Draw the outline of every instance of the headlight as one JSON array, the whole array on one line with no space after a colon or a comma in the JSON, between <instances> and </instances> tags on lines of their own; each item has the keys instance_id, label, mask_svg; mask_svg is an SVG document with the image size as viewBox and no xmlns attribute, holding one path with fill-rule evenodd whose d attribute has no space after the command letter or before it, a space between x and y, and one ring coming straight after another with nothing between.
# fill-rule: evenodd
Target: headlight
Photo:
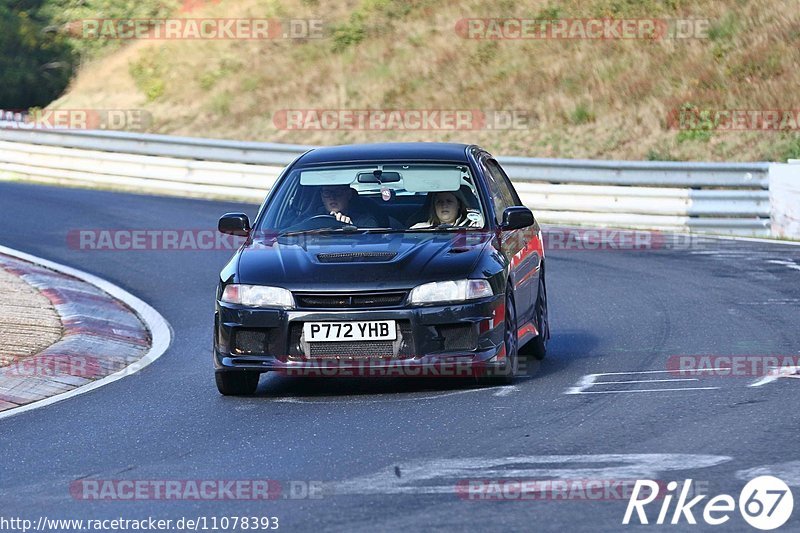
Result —
<instances>
[{"instance_id":1,"label":"headlight","mask_svg":"<svg viewBox=\"0 0 800 533\"><path fill-rule=\"evenodd\" d=\"M440 302L457 302L482 298L492 296L493 292L487 280L459 280L455 281L448 281L428 283L417 287L411 291L410 300L412 304L418 304Z\"/></svg>"},{"instance_id":2,"label":"headlight","mask_svg":"<svg viewBox=\"0 0 800 533\"><path fill-rule=\"evenodd\" d=\"M252 285L230 284L225 287L223 294L221 298L221 302L236 304L251 307L273 307L294 308L294 301L291 292L285 289L276 287Z\"/></svg>"}]
</instances>

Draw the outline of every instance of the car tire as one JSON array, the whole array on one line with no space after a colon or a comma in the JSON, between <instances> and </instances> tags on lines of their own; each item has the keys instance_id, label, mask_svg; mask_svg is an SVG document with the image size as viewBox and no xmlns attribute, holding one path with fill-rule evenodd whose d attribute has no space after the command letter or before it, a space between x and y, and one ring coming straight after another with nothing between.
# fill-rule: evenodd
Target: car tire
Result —
<instances>
[{"instance_id":1,"label":"car tire","mask_svg":"<svg viewBox=\"0 0 800 533\"><path fill-rule=\"evenodd\" d=\"M550 336L546 286L543 270L539 280L536 304L535 319L535 325L540 334L520 348L520 353L527 357L532 357L537 360L541 360L546 357L547 349L547 341Z\"/></svg>"},{"instance_id":2,"label":"car tire","mask_svg":"<svg viewBox=\"0 0 800 533\"><path fill-rule=\"evenodd\" d=\"M478 382L483 385L508 385L512 384L518 373L519 361L519 350L517 332L516 310L512 293L509 288L506 298L504 340L506 355L506 362L504 366L498 369L487 370L486 374L479 377Z\"/></svg>"},{"instance_id":3,"label":"car tire","mask_svg":"<svg viewBox=\"0 0 800 533\"><path fill-rule=\"evenodd\" d=\"M219 372L215 372L215 379L218 390L222 395L231 396L245 396L254 394L258 385L260 374L259 372L245 371L227 371Z\"/></svg>"}]
</instances>

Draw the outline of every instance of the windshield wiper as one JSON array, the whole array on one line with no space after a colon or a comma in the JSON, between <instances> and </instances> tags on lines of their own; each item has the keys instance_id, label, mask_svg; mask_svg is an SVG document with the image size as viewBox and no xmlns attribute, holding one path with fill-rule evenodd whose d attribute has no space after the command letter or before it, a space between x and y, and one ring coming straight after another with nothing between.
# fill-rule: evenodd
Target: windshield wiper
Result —
<instances>
[{"instance_id":1,"label":"windshield wiper","mask_svg":"<svg viewBox=\"0 0 800 533\"><path fill-rule=\"evenodd\" d=\"M306 230L288 231L279 233L278 237L306 234L346 233L357 233L361 234L376 233L398 233L456 231L474 229L463 226L456 226L448 224L442 224L438 226L427 228L402 229L394 228L361 228L354 226L347 226L340 228L322 228L310 230Z\"/></svg>"},{"instance_id":2,"label":"windshield wiper","mask_svg":"<svg viewBox=\"0 0 800 533\"><path fill-rule=\"evenodd\" d=\"M352 226L347 226L339 228L321 228L309 230L301 230L280 232L277 237L281 237L304 234L320 234L333 233L348 232L346 233L354 232L358 232L359 228Z\"/></svg>"},{"instance_id":3,"label":"windshield wiper","mask_svg":"<svg viewBox=\"0 0 800 533\"><path fill-rule=\"evenodd\" d=\"M411 231L407 229L387 228L358 228L358 231L362 233L402 233Z\"/></svg>"},{"instance_id":4,"label":"windshield wiper","mask_svg":"<svg viewBox=\"0 0 800 533\"><path fill-rule=\"evenodd\" d=\"M450 224L441 224L435 227L410 229L406 231L408 231L436 232L437 231L457 231L464 230L464 231L472 229L473 230L478 228L470 228L466 226L457 226Z\"/></svg>"}]
</instances>

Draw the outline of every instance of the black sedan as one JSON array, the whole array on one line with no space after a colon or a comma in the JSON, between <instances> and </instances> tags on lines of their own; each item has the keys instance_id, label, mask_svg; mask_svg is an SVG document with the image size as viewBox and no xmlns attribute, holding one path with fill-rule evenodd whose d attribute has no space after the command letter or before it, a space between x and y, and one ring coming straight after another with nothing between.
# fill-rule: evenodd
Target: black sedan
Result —
<instances>
[{"instance_id":1,"label":"black sedan","mask_svg":"<svg viewBox=\"0 0 800 533\"><path fill-rule=\"evenodd\" d=\"M544 253L540 228L529 209L523 205L506 173L489 153L475 145L432 143L385 144L321 147L301 155L282 172L252 224L244 213L228 213L219 220L219 232L248 237L221 272L216 295L214 357L216 383L222 395L254 394L261 372L276 371L294 375L476 376L481 382L510 383L518 372L520 355L544 358L549 331Z\"/></svg>"}]
</instances>

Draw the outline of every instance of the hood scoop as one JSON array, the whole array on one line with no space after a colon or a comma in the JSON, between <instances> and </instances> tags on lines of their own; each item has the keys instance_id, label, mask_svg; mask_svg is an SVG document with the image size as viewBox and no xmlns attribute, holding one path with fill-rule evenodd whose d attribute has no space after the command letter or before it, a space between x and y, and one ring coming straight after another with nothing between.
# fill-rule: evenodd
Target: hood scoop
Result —
<instances>
[{"instance_id":1,"label":"hood scoop","mask_svg":"<svg viewBox=\"0 0 800 533\"><path fill-rule=\"evenodd\" d=\"M340 252L336 253L321 253L317 254L317 259L322 263L348 263L367 262L371 263L386 262L390 261L397 256L397 252Z\"/></svg>"}]
</instances>

